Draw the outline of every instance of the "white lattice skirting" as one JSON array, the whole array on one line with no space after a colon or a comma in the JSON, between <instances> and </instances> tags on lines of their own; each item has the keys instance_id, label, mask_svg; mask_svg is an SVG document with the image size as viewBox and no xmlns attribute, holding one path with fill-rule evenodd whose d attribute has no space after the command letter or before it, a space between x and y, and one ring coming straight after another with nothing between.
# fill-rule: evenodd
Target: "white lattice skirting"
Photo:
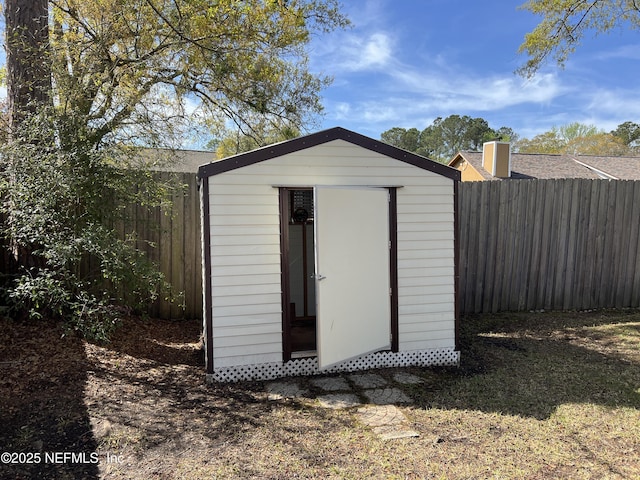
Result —
<instances>
[{"instance_id":1,"label":"white lattice skirting","mask_svg":"<svg viewBox=\"0 0 640 480\"><path fill-rule=\"evenodd\" d=\"M348 372L375 368L417 366L444 366L459 365L460 352L450 348L448 349L441 349L399 352L377 352L348 361L322 371L318 370L317 357L302 358L283 363L279 362L218 368L214 368L214 374L207 374L207 382L231 382L249 380L266 380L288 376L316 375L335 372Z\"/></svg>"}]
</instances>

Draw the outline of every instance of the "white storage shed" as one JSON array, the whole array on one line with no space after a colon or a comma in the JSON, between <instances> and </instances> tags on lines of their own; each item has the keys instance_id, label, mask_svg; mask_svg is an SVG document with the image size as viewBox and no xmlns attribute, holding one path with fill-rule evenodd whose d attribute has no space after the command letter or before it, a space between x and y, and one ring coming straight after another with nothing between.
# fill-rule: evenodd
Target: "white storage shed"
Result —
<instances>
[{"instance_id":1,"label":"white storage shed","mask_svg":"<svg viewBox=\"0 0 640 480\"><path fill-rule=\"evenodd\" d=\"M199 167L203 234L204 332L207 380L214 381L249 380L398 366L454 365L458 363L456 290L457 280L457 186L461 176L459 171L342 128L334 128L207 164Z\"/></svg>"}]
</instances>

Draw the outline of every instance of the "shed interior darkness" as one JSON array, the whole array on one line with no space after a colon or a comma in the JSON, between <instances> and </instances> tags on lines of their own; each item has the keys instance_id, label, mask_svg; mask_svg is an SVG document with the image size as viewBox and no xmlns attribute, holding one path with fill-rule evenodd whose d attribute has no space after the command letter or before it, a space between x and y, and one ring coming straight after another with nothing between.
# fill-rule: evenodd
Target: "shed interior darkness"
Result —
<instances>
[{"instance_id":1,"label":"shed interior darkness","mask_svg":"<svg viewBox=\"0 0 640 480\"><path fill-rule=\"evenodd\" d=\"M289 289L291 325L289 333L292 357L316 355L316 302L314 273L314 207L313 190L309 189L289 190L289 208L290 216L288 224L289 232L288 238L289 264Z\"/></svg>"}]
</instances>

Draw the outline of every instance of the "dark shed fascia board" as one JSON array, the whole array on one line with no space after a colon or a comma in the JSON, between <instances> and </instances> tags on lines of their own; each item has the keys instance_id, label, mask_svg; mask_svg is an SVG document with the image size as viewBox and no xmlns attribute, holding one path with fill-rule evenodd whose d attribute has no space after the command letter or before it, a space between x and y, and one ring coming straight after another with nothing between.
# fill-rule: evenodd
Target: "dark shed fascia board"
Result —
<instances>
[{"instance_id":1,"label":"dark shed fascia board","mask_svg":"<svg viewBox=\"0 0 640 480\"><path fill-rule=\"evenodd\" d=\"M454 328L455 350L460 351L461 347L460 343L461 331L460 306L460 251L460 199L459 192L460 182L454 182L453 189L454 187Z\"/></svg>"},{"instance_id":2,"label":"dark shed fascia board","mask_svg":"<svg viewBox=\"0 0 640 480\"><path fill-rule=\"evenodd\" d=\"M204 315L205 355L206 368L207 374L214 374L213 359L213 340L212 281L211 277L212 273L211 256L210 214L209 193L209 182L200 182L201 206L201 227L204 269L203 288L204 295L203 299Z\"/></svg>"},{"instance_id":3,"label":"dark shed fascia board","mask_svg":"<svg viewBox=\"0 0 640 480\"><path fill-rule=\"evenodd\" d=\"M202 179L222 173L316 146L336 140L342 140L415 166L459 182L461 174L458 170L410 152L406 151L385 143L339 127L329 129L276 144L200 166L198 172L198 177Z\"/></svg>"}]
</instances>

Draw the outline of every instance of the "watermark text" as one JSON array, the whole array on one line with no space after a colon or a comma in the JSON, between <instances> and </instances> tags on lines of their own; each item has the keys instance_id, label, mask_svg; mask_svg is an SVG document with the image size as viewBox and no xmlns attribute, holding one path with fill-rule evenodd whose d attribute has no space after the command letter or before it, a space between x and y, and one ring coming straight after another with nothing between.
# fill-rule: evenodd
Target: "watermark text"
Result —
<instances>
[{"instance_id":1,"label":"watermark text","mask_svg":"<svg viewBox=\"0 0 640 480\"><path fill-rule=\"evenodd\" d=\"M124 463L124 456L112 453L100 454L96 452L80 452L56 451L54 452L4 452L0 453L0 463L5 464L97 464L102 461L109 464L120 464Z\"/></svg>"}]
</instances>

